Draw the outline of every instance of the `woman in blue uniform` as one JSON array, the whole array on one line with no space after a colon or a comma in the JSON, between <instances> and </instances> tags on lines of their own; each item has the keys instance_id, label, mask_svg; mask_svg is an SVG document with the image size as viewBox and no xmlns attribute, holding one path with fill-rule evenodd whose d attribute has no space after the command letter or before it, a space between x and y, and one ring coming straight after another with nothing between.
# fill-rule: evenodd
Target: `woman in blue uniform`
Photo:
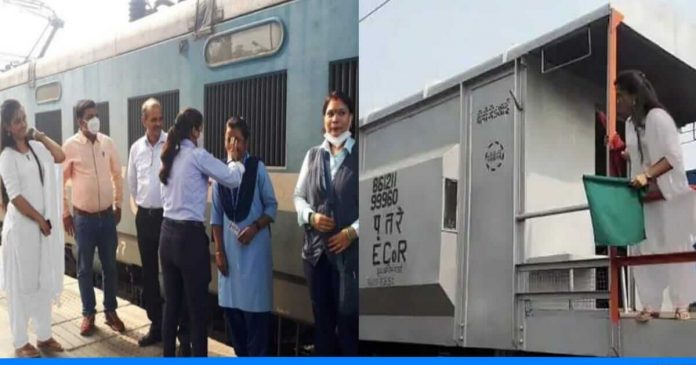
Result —
<instances>
[{"instance_id":1,"label":"woman in blue uniform","mask_svg":"<svg viewBox=\"0 0 696 365\"><path fill-rule=\"evenodd\" d=\"M223 310L232 345L237 356L267 356L270 336L270 313L272 309L273 274L270 225L276 217L277 204L271 180L263 163L259 158L248 153L249 128L244 120L238 117L234 117L228 120L225 136L225 145L233 150L233 160L244 163L245 171L240 188L236 189L229 189L217 183L213 184L211 223L216 249L215 256L218 269L218 303Z\"/></svg>"}]
</instances>

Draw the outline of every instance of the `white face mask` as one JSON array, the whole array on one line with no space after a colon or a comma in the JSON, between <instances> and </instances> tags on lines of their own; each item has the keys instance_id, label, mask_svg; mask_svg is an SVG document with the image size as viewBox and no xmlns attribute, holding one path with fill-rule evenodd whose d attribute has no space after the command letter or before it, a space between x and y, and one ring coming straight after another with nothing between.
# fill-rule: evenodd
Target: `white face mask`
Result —
<instances>
[{"instance_id":1,"label":"white face mask","mask_svg":"<svg viewBox=\"0 0 696 365\"><path fill-rule=\"evenodd\" d=\"M325 139L331 144L335 147L339 147L351 136L351 132L349 130L344 132L340 135L336 137L328 133L328 132L324 134Z\"/></svg>"},{"instance_id":2,"label":"white face mask","mask_svg":"<svg viewBox=\"0 0 696 365\"><path fill-rule=\"evenodd\" d=\"M90 133L94 135L98 134L100 130L100 120L95 116L87 122L87 128Z\"/></svg>"}]
</instances>

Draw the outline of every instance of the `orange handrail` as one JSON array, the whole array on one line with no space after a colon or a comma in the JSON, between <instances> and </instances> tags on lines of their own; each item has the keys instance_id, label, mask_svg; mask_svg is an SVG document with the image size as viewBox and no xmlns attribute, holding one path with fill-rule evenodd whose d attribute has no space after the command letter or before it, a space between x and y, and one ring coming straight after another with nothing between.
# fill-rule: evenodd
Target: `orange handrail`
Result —
<instances>
[{"instance_id":1,"label":"orange handrail","mask_svg":"<svg viewBox=\"0 0 696 365\"><path fill-rule=\"evenodd\" d=\"M696 261L696 251L692 252L683 252L629 256L617 256L615 250L612 246L613 253L610 257L611 279L612 281L610 291L610 318L614 324L618 324L620 317L620 313L618 305L619 297L619 281L620 269L625 266L634 266L664 264L672 264L690 262Z\"/></svg>"},{"instance_id":2,"label":"orange handrail","mask_svg":"<svg viewBox=\"0 0 696 365\"><path fill-rule=\"evenodd\" d=\"M616 89L614 84L617 74L617 35L618 27L624 16L619 12L612 9L609 19L608 33L607 66L607 77L606 92L608 117L606 130L607 136L607 141L611 141L612 137L616 134ZM615 261L617 254L615 246L609 249L610 263L610 316L613 323L618 325L619 317L618 303L619 297L619 267ZM611 171L609 160L609 152L607 146L607 172Z\"/></svg>"},{"instance_id":3,"label":"orange handrail","mask_svg":"<svg viewBox=\"0 0 696 365\"><path fill-rule=\"evenodd\" d=\"M616 134L616 89L614 84L617 74L617 35L618 27L621 23L623 19L623 15L619 12L612 9L609 20L607 62L607 111L608 117L606 130L608 139L606 140L611 141L612 137Z\"/></svg>"}]
</instances>

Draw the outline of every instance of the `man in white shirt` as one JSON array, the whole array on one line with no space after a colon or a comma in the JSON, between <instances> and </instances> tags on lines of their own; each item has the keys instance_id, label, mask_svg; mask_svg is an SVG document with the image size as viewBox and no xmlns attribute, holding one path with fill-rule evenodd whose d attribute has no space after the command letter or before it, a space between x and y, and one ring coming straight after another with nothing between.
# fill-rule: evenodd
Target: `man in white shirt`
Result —
<instances>
[{"instance_id":1,"label":"man in white shirt","mask_svg":"<svg viewBox=\"0 0 696 365\"><path fill-rule=\"evenodd\" d=\"M142 106L142 122L146 130L145 135L134 142L130 149L127 175L129 189L138 207L136 218L136 225L139 251L142 263L143 305L151 322L149 332L138 341L140 346L148 346L161 341L162 335L162 316L163 300L160 295L159 274L159 258L158 253L163 210L159 177L161 162L161 153L167 137L166 133L162 131L163 125L163 120L160 103L155 98L149 98ZM180 349L184 354L190 351L187 344ZM187 328L185 320L179 326ZM188 343L187 339L180 338L181 342ZM187 334L180 333L181 337L188 337ZM189 332L180 327L180 332Z\"/></svg>"}]
</instances>

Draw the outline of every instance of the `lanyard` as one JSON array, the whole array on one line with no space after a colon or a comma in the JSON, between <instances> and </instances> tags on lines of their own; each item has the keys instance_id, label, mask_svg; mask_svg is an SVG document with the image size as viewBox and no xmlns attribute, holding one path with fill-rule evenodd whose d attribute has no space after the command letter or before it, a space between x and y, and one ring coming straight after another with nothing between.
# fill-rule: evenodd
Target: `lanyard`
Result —
<instances>
[{"instance_id":1,"label":"lanyard","mask_svg":"<svg viewBox=\"0 0 696 365\"><path fill-rule=\"evenodd\" d=\"M239 199L240 187L234 188L232 191L232 203L235 214L236 216L236 213L237 203ZM242 164L246 165L245 164L249 156L247 153L242 162ZM241 186L241 181L240 184Z\"/></svg>"}]
</instances>

